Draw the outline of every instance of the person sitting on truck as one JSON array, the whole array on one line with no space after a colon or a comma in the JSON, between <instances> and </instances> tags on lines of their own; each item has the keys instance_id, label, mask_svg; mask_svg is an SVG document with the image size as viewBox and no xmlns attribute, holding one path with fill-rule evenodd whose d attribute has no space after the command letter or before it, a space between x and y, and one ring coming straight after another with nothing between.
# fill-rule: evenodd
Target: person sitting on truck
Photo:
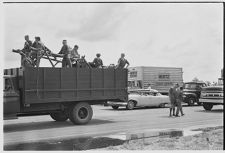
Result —
<instances>
[{"instance_id":1,"label":"person sitting on truck","mask_svg":"<svg viewBox=\"0 0 225 153\"><path fill-rule=\"evenodd\" d=\"M94 58L93 63L94 67L98 68L102 68L103 67L103 63L101 57L100 59L101 54L99 53L97 53L96 56L96 58Z\"/></svg>"},{"instance_id":2,"label":"person sitting on truck","mask_svg":"<svg viewBox=\"0 0 225 153\"><path fill-rule=\"evenodd\" d=\"M45 46L44 45L41 41L41 38L39 37L35 37L35 40L31 47L30 47L32 51L31 52L31 59L35 61L34 62L37 68L38 66L39 68L40 62L40 60L42 52L45 50Z\"/></svg>"},{"instance_id":3,"label":"person sitting on truck","mask_svg":"<svg viewBox=\"0 0 225 153\"><path fill-rule=\"evenodd\" d=\"M58 54L63 54L62 67L72 67L72 64L70 58L70 48L67 44L67 40L63 40L62 43L63 45L61 49Z\"/></svg>"},{"instance_id":4,"label":"person sitting on truck","mask_svg":"<svg viewBox=\"0 0 225 153\"><path fill-rule=\"evenodd\" d=\"M71 51L71 56L70 54L71 58L71 59L78 58L80 58L80 54L78 52L78 47L79 49L78 45L74 45L74 47Z\"/></svg>"},{"instance_id":5,"label":"person sitting on truck","mask_svg":"<svg viewBox=\"0 0 225 153\"><path fill-rule=\"evenodd\" d=\"M124 52L123 54L122 52L120 59L119 57L118 63L116 67L117 68L124 68L124 67L127 68L128 68L129 64L130 65L128 61L124 58L125 56ZM126 65L127 63L127 66ZM125 66L126 66L126 67L125 67Z\"/></svg>"}]
</instances>

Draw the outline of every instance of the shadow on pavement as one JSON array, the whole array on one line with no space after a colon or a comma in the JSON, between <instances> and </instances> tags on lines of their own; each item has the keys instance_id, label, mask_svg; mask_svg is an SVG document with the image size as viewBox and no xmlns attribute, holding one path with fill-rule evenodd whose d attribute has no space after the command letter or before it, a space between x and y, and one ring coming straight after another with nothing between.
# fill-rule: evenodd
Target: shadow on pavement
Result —
<instances>
[{"instance_id":1,"label":"shadow on pavement","mask_svg":"<svg viewBox=\"0 0 225 153\"><path fill-rule=\"evenodd\" d=\"M21 131L38 130L44 129L59 128L75 126L82 126L82 125L76 125L72 124L69 120L64 122L49 121L37 122L21 123L17 123L5 125L4 126L3 128L4 132L15 132ZM89 126L94 125L98 125L103 124L112 123L115 121L104 120L96 119L92 119L88 124Z\"/></svg>"},{"instance_id":2,"label":"shadow on pavement","mask_svg":"<svg viewBox=\"0 0 225 153\"><path fill-rule=\"evenodd\" d=\"M116 109L112 109L109 105L109 107L101 109L102 110L115 111L129 111L142 110L146 110L151 109L149 110L154 109L167 109L165 108L169 109L167 107L163 108L159 107L138 107L131 110L128 110L124 107L119 107L121 108L114 110Z\"/></svg>"},{"instance_id":3,"label":"shadow on pavement","mask_svg":"<svg viewBox=\"0 0 225 153\"><path fill-rule=\"evenodd\" d=\"M108 138L106 137L95 138L89 137L84 137L82 138L75 138L66 140L54 141L37 142L33 143L27 143L11 145L4 146L4 150L18 150L16 151L23 150L65 150L87 150L99 148L104 148L104 147L120 145L124 143L124 140Z\"/></svg>"},{"instance_id":4,"label":"shadow on pavement","mask_svg":"<svg viewBox=\"0 0 225 153\"><path fill-rule=\"evenodd\" d=\"M210 111L204 110L204 108L201 109L203 110L197 110L194 112L198 112L211 113L223 113L224 110L222 109L213 109Z\"/></svg>"}]
</instances>

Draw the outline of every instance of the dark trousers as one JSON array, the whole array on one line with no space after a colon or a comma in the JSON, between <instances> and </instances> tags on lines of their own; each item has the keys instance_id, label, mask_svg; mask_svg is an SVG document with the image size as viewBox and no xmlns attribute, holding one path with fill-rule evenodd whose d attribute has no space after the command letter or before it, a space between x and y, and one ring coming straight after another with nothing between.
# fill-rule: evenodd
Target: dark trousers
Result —
<instances>
[{"instance_id":1,"label":"dark trousers","mask_svg":"<svg viewBox=\"0 0 225 153\"><path fill-rule=\"evenodd\" d=\"M70 58L66 58L64 57L62 61L62 67L68 67L66 66L72 67L72 64Z\"/></svg>"},{"instance_id":2,"label":"dark trousers","mask_svg":"<svg viewBox=\"0 0 225 153\"><path fill-rule=\"evenodd\" d=\"M180 112L182 116L183 112L181 102L183 102L179 99L177 99L177 106L176 115L179 115L179 111Z\"/></svg>"}]
</instances>

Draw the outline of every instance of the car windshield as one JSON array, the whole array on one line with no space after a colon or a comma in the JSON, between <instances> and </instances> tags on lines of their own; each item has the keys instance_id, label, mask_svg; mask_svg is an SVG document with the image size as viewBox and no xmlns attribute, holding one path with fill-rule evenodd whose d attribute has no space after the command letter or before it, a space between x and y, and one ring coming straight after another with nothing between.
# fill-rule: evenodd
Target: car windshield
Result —
<instances>
[{"instance_id":1,"label":"car windshield","mask_svg":"<svg viewBox=\"0 0 225 153\"><path fill-rule=\"evenodd\" d=\"M185 88L188 89L195 89L197 87L196 84L185 84Z\"/></svg>"},{"instance_id":2,"label":"car windshield","mask_svg":"<svg viewBox=\"0 0 225 153\"><path fill-rule=\"evenodd\" d=\"M203 84L187 83L185 85L185 89L195 89L200 90L201 88L206 86L207 85L203 83Z\"/></svg>"}]
</instances>

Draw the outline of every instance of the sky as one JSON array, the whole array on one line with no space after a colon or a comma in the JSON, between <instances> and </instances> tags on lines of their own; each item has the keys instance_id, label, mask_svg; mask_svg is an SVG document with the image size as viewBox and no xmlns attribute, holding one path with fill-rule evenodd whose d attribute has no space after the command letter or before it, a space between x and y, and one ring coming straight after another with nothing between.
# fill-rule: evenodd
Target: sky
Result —
<instances>
[{"instance_id":1,"label":"sky","mask_svg":"<svg viewBox=\"0 0 225 153\"><path fill-rule=\"evenodd\" d=\"M40 36L43 43L55 53L58 53L62 45L62 40L66 39L72 48L76 43L79 47L78 51L81 55L85 55L87 61L93 61L97 53L101 53L101 57L104 65L116 64L121 53L125 53L125 57L130 63L131 67L140 66L179 67L183 68L183 77L184 81L190 81L196 77L201 80L208 81L216 81L220 77L223 66L223 5L218 3L106 3L70 3L50 4L46 3L38 4L20 4L16 3L12 4L4 4L4 44L3 68L20 67L20 55L12 53L12 49L19 49L23 48L24 42L24 35L29 35L32 42L35 36ZM50 66L49 62L45 60L41 60L41 66Z\"/></svg>"}]
</instances>

